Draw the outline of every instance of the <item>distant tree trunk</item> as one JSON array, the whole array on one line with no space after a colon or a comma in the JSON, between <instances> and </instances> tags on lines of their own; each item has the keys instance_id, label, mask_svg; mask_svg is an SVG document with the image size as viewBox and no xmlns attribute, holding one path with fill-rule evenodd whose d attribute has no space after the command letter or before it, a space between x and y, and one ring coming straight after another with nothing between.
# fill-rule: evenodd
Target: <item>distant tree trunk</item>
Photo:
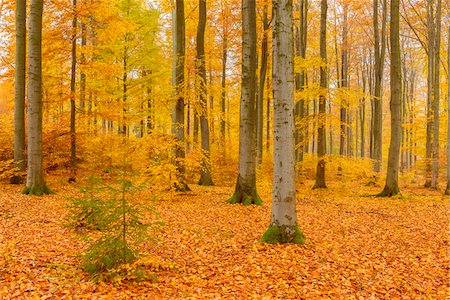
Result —
<instances>
[{"instance_id":1,"label":"distant tree trunk","mask_svg":"<svg viewBox=\"0 0 450 300\"><path fill-rule=\"evenodd\" d=\"M440 54L441 32L442 0L437 0L437 6L435 18L436 22L434 45L434 53L435 57L434 58L433 89L434 93L433 102L433 135L432 158L433 158L432 165L432 173L431 188L438 189L439 162L439 130L440 126L439 121L439 112L440 90Z\"/></svg>"},{"instance_id":2,"label":"distant tree trunk","mask_svg":"<svg viewBox=\"0 0 450 300\"><path fill-rule=\"evenodd\" d=\"M52 193L45 183L42 150L42 24L43 0L32 0L30 4L30 10L28 56L28 148L28 165L26 186L22 193L33 195L41 195L45 193Z\"/></svg>"},{"instance_id":3,"label":"distant tree trunk","mask_svg":"<svg viewBox=\"0 0 450 300\"><path fill-rule=\"evenodd\" d=\"M206 22L206 0L199 0L199 19L197 33L197 52L196 63L198 70L198 79L200 82L199 87L199 93L201 112L200 116L202 156L200 181L199 179L199 185L209 186L213 185L211 174L210 155L210 143L208 117L207 92L206 89L206 75L205 56L204 41Z\"/></svg>"},{"instance_id":4,"label":"distant tree trunk","mask_svg":"<svg viewBox=\"0 0 450 300\"><path fill-rule=\"evenodd\" d=\"M22 172L26 170L25 157L25 99L26 77L26 0L16 0L15 23L16 21L16 41L15 64L15 83L14 106L14 167L18 169L18 171ZM21 174L11 177L11 183L15 184L19 184L23 183L23 178Z\"/></svg>"},{"instance_id":5,"label":"distant tree trunk","mask_svg":"<svg viewBox=\"0 0 450 300\"><path fill-rule=\"evenodd\" d=\"M256 191L256 69L257 65L256 56L256 5L255 0L242 0L242 73L241 90L240 113L240 132L239 155L239 172L234 195L228 200L228 204L241 203L245 205L249 205L254 204L261 205L262 202Z\"/></svg>"},{"instance_id":6,"label":"distant tree trunk","mask_svg":"<svg viewBox=\"0 0 450 300\"><path fill-rule=\"evenodd\" d=\"M185 175L185 169L184 160L185 156L184 131L184 75L185 53L185 33L184 0L176 0L175 16L174 21L175 34L174 43L175 56L174 69L174 80L176 101L172 113L172 132L175 136L176 140L176 144L174 148L175 152L175 162L177 171L176 178L175 189L178 191L186 191L190 190L186 182Z\"/></svg>"},{"instance_id":7,"label":"distant tree trunk","mask_svg":"<svg viewBox=\"0 0 450 300\"><path fill-rule=\"evenodd\" d=\"M269 153L270 147L270 133L271 129L270 126L271 108L270 110L271 105L270 90L271 90L270 86L271 80L270 82L270 77L271 76L267 75L267 79L266 90L267 88L266 95L266 108L267 106L266 115L266 149L267 153Z\"/></svg>"},{"instance_id":8,"label":"distant tree trunk","mask_svg":"<svg viewBox=\"0 0 450 300\"><path fill-rule=\"evenodd\" d=\"M326 127L326 104L327 82L327 55L326 48L327 44L326 33L327 11L327 0L321 0L321 10L320 33L320 54L323 65L320 68L320 82L321 92L319 98L318 130L318 159L316 177L314 188L326 188L325 177L325 166L326 144L325 125Z\"/></svg>"},{"instance_id":9,"label":"distant tree trunk","mask_svg":"<svg viewBox=\"0 0 450 300\"><path fill-rule=\"evenodd\" d=\"M72 61L71 70L71 80L70 85L71 89L70 100L71 107L70 124L71 150L71 171L70 176L68 181L72 182L76 181L77 162L76 159L76 108L75 99L76 77L76 65L77 61L76 54L77 56L76 50L77 28L77 0L73 0L73 8L72 31L72 44L71 57Z\"/></svg>"},{"instance_id":10,"label":"distant tree trunk","mask_svg":"<svg viewBox=\"0 0 450 300\"><path fill-rule=\"evenodd\" d=\"M280 243L288 243L303 244L305 239L297 224L295 179L294 118L294 60L293 37L293 13L292 0L280 0L273 2L273 75L274 115L274 147L272 209L271 221L269 226L262 238L262 242L273 244Z\"/></svg>"},{"instance_id":11,"label":"distant tree trunk","mask_svg":"<svg viewBox=\"0 0 450 300\"><path fill-rule=\"evenodd\" d=\"M299 7L299 25L296 32L296 49L296 56L302 57L304 60L306 52L307 30L308 0L300 0ZM295 139L295 154L296 162L302 162L304 154L304 146L303 144L305 139L303 126L298 125L299 122L304 119L305 112L304 101L305 100L301 99L296 102L295 107L295 118L296 122ZM300 72L296 74L295 81L295 88L296 92L303 90L305 83L305 73L302 69Z\"/></svg>"},{"instance_id":12,"label":"distant tree trunk","mask_svg":"<svg viewBox=\"0 0 450 300\"><path fill-rule=\"evenodd\" d=\"M341 87L344 89L348 89L349 86L348 81L348 26L347 20L348 12L348 4L345 4L343 9L344 15L343 27L342 36L341 72ZM341 127L340 138L340 156L349 155L348 142L349 137L348 134L348 126L349 128L347 112L348 104L345 99L341 99L340 118Z\"/></svg>"},{"instance_id":13,"label":"distant tree trunk","mask_svg":"<svg viewBox=\"0 0 450 300\"><path fill-rule=\"evenodd\" d=\"M374 172L380 172L382 160L382 84L386 46L386 34L387 12L387 0L383 0L382 15L382 21L381 38L379 33L378 10L378 0L374 0L373 14L375 53L375 71L374 97L373 101L374 105L373 140L373 146ZM381 39L381 48L380 45L380 37Z\"/></svg>"},{"instance_id":14,"label":"distant tree trunk","mask_svg":"<svg viewBox=\"0 0 450 300\"><path fill-rule=\"evenodd\" d=\"M84 68L86 63L85 53L84 53L87 42L86 31L86 25L83 21L81 24L81 47L80 68L80 110L83 114L85 110L85 100L86 80L86 76Z\"/></svg>"},{"instance_id":15,"label":"distant tree trunk","mask_svg":"<svg viewBox=\"0 0 450 300\"><path fill-rule=\"evenodd\" d=\"M221 137L222 145L221 145L225 150L226 123L226 74L227 54L228 50L227 49L227 44L228 44L227 40L227 36L224 34L222 42L222 65L221 88Z\"/></svg>"},{"instance_id":16,"label":"distant tree trunk","mask_svg":"<svg viewBox=\"0 0 450 300\"><path fill-rule=\"evenodd\" d=\"M450 115L446 118L448 119L447 129L448 133L447 138L447 184L445 192L445 195L450 195ZM450 114L450 27L449 25L448 32L448 48L447 53L448 57L447 61L448 63L447 71L448 78L447 76L448 83L449 83L447 87L448 91L447 98L447 110Z\"/></svg>"},{"instance_id":17,"label":"distant tree trunk","mask_svg":"<svg viewBox=\"0 0 450 300\"><path fill-rule=\"evenodd\" d=\"M259 81L259 88L258 97L256 105L257 115L257 160L258 164L262 164L263 146L263 110L264 96L266 76L267 69L268 49L268 43L267 32L269 28L268 15L268 4L266 0L263 9L263 37L261 49L261 63Z\"/></svg>"},{"instance_id":18,"label":"distant tree trunk","mask_svg":"<svg viewBox=\"0 0 450 300\"><path fill-rule=\"evenodd\" d=\"M360 157L363 158L365 157L365 144L366 140L365 135L366 110L366 100L364 95L360 100L360 137L361 135L360 141L361 139L360 146ZM366 94L367 92L367 78L365 73L363 69L362 73L363 93Z\"/></svg>"},{"instance_id":19,"label":"distant tree trunk","mask_svg":"<svg viewBox=\"0 0 450 300\"><path fill-rule=\"evenodd\" d=\"M399 4L400 0L391 0L390 15L390 37L391 53L390 79L391 97L390 103L391 117L391 138L389 150L386 184L383 191L379 195L391 197L399 193L398 178L398 173L401 137L401 98L402 84L400 44L400 21Z\"/></svg>"}]
</instances>

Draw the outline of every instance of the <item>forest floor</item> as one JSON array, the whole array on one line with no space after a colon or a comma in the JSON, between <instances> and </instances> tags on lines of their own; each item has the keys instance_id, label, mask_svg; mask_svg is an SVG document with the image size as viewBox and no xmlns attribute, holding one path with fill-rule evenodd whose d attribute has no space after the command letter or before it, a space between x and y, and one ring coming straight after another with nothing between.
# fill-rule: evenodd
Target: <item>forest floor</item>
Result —
<instances>
[{"instance_id":1,"label":"forest floor","mask_svg":"<svg viewBox=\"0 0 450 300\"><path fill-rule=\"evenodd\" d=\"M390 199L368 196L380 192L380 187L366 186L360 182L328 182L329 188L325 190L312 190L310 181L298 185L298 223L307 239L305 245L269 245L257 243L270 221L270 192L260 193L265 203L260 207L247 207L223 203L233 192L232 187L201 187L193 185L191 192L164 197L152 204L166 224L158 235L159 241L157 245L146 244L147 255L176 267L156 269L158 281L91 282L79 266L79 255L87 245L79 235L64 225L68 201L64 195L76 192L74 188L56 178L49 178L49 185L57 194L41 197L20 195L21 186L0 185L0 299L130 299L134 298L153 299L267 299L271 298L286 299L445 299L450 296L449 275L449 201L438 192L420 188L402 187L402 196Z\"/></svg>"}]
</instances>

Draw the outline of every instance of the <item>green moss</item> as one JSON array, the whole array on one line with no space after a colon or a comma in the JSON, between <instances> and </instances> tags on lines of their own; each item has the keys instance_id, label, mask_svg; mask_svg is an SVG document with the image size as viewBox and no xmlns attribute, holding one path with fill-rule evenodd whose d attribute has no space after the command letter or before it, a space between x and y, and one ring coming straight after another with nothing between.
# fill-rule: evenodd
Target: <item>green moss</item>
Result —
<instances>
[{"instance_id":1,"label":"green moss","mask_svg":"<svg viewBox=\"0 0 450 300\"><path fill-rule=\"evenodd\" d=\"M289 226L285 225L279 226L270 225L262 237L261 240L262 243L273 244L283 244L287 243L298 244L304 244L305 240L305 236L302 233L297 225Z\"/></svg>"},{"instance_id":2,"label":"green moss","mask_svg":"<svg viewBox=\"0 0 450 300\"><path fill-rule=\"evenodd\" d=\"M228 200L227 199L226 203L231 204L236 204L240 203L244 205L244 206L255 205L259 205L259 206L263 204L261 198L257 195L251 196L253 195L247 195L243 193L239 192L235 192L232 197Z\"/></svg>"},{"instance_id":3,"label":"green moss","mask_svg":"<svg viewBox=\"0 0 450 300\"><path fill-rule=\"evenodd\" d=\"M382 192L376 195L378 197L391 197L396 195L400 193L400 190L398 186L392 187L393 188L389 187L385 186L385 187Z\"/></svg>"},{"instance_id":4,"label":"green moss","mask_svg":"<svg viewBox=\"0 0 450 300\"><path fill-rule=\"evenodd\" d=\"M47 194L53 194L53 191L45 185L43 186L33 186L30 188L26 187L22 190L22 194L33 195L42 196L40 195Z\"/></svg>"}]
</instances>

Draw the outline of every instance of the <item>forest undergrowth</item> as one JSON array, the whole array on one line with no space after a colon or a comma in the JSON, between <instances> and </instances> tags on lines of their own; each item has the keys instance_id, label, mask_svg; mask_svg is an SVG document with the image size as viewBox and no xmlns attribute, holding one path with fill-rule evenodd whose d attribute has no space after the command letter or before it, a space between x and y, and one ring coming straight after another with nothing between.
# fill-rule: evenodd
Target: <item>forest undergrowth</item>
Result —
<instances>
[{"instance_id":1,"label":"forest undergrowth","mask_svg":"<svg viewBox=\"0 0 450 300\"><path fill-rule=\"evenodd\" d=\"M144 244L142 251L147 262L144 266L154 274L153 280L139 280L116 278L107 282L93 282L81 268L79 255L86 247L86 242L73 230L65 226L68 202L67 195L75 195L76 189L58 177L49 177L48 182L56 194L43 197L30 197L20 193L21 186L0 184L0 299L62 299L66 298L105 299L128 299L133 298L152 299L267 299L271 298L288 299L371 299L446 299L449 295L449 202L438 191L402 186L402 195L394 198L378 198L371 196L380 191L380 187L366 185L357 181L329 181L327 190L312 190L313 181L305 181L297 186L297 209L299 226L306 237L305 245L266 245L258 242L270 221L271 204L269 188L260 188L263 206L228 205L224 202L232 193L232 187L202 187L191 184L192 192L167 194L150 203L165 224L157 234L159 242ZM150 201L151 194L143 190L139 201Z\"/></svg>"}]
</instances>

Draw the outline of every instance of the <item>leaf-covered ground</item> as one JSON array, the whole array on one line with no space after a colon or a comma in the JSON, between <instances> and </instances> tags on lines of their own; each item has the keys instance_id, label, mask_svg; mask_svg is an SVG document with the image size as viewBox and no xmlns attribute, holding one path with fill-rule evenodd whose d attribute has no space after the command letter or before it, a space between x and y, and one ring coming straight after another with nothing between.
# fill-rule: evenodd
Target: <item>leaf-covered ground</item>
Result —
<instances>
[{"instance_id":1,"label":"leaf-covered ground","mask_svg":"<svg viewBox=\"0 0 450 300\"><path fill-rule=\"evenodd\" d=\"M74 188L54 180L49 184L58 194L42 197L21 196L19 186L0 185L0 299L61 299L65 298L108 299L152 298L159 299L215 299L220 298L233 299L338 299L446 299L449 295L449 202L438 193L424 189L403 189L403 198L385 199L366 196L380 191L379 187L367 187L359 183L329 183L328 190L311 190L311 182L298 186L298 224L307 238L306 245L266 245L257 243L268 224L270 216L270 194L261 194L266 203L261 207L244 207L240 205L228 205L223 202L231 195L232 188L191 186L194 191L157 200L155 207L166 224L159 235L160 241L157 246L147 245L147 252L159 262L177 266L171 269L156 267L159 282L142 281L138 282L92 283L79 267L78 255L86 245L78 235L64 226L67 201L62 195L74 193Z\"/></svg>"}]
</instances>

